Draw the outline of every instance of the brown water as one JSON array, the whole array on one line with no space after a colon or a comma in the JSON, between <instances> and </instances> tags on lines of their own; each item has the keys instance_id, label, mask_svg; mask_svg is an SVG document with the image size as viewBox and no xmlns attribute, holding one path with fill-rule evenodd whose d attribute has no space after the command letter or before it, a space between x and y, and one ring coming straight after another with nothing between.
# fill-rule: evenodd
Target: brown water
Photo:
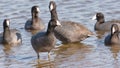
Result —
<instances>
[{"instance_id":1,"label":"brown water","mask_svg":"<svg viewBox=\"0 0 120 68\"><path fill-rule=\"evenodd\" d=\"M0 45L0 68L120 68L120 54L119 49L120 51L120 46L105 46L104 43L104 34L103 36L95 36L91 37L80 43L68 44L62 44L58 41L54 50L52 50L51 55L50 61L48 61L47 53L40 53L40 58L41 58L40 62L38 62L36 54L32 47L30 42L31 34L31 33L25 31L24 29L24 25L27 19L31 18L30 10L33 5L38 5L40 8L41 12L40 17L44 20L46 27L50 17L50 15L48 7L49 3L49 0L0 0L0 32L4 31L3 30L2 24L4 19L8 17L11 21L11 28L16 28L21 31L23 41L22 45L18 46L12 46L14 47ZM56 0L57 5L57 9L60 21L61 20L69 20L79 22L87 27L92 31L95 32L94 29L94 25L96 21L92 21L91 19L95 12L103 12L105 15L105 19L107 20L116 19L120 19L120 1L118 0ZM101 34L97 32L98 35Z\"/></svg>"}]
</instances>

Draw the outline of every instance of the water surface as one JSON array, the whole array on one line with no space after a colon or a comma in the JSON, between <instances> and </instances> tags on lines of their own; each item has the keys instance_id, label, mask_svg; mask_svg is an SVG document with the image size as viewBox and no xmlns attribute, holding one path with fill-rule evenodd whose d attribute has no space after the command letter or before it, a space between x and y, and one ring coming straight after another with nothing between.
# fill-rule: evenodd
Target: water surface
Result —
<instances>
[{"instance_id":1,"label":"water surface","mask_svg":"<svg viewBox=\"0 0 120 68\"><path fill-rule=\"evenodd\" d=\"M105 46L104 43L104 35L100 36L95 36L91 37L80 43L64 44L59 44L59 41L57 42L56 47L51 53L51 59L49 62L47 55L47 53L40 53L40 58L41 58L40 62L38 62L36 54L31 45L30 40L32 35L31 34L31 33L24 30L24 26L27 19L31 18L31 7L35 5L37 5L39 6L41 11L40 16L43 20L44 21L46 26L47 26L48 22L50 19L50 13L48 8L49 2L49 0L0 0L0 32L4 31L3 30L2 24L4 19L7 18L9 18L11 22L10 25L11 28L15 28L21 31L23 41L22 45L18 46L12 46L14 47L8 46L0 45L0 67L3 68L120 68L120 51L119 53L120 47L118 46ZM97 12L101 12L105 15L105 19L107 20L116 19L120 19L120 1L118 0L56 0L57 8L58 15L60 20L69 20L79 22L84 25L89 29L95 33L94 29L94 25L96 21L92 21L91 19L93 15Z\"/></svg>"}]
</instances>

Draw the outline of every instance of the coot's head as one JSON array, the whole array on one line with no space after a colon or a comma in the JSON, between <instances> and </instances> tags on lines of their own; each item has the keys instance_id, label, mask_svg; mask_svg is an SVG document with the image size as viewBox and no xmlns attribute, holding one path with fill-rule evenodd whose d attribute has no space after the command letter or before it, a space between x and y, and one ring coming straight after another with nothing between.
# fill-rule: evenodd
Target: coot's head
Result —
<instances>
[{"instance_id":1,"label":"coot's head","mask_svg":"<svg viewBox=\"0 0 120 68\"><path fill-rule=\"evenodd\" d=\"M49 26L55 27L56 26L61 26L61 24L58 20L54 19L51 19L49 23Z\"/></svg>"},{"instance_id":2,"label":"coot's head","mask_svg":"<svg viewBox=\"0 0 120 68\"><path fill-rule=\"evenodd\" d=\"M120 39L120 34L119 29L117 24L113 24L111 27L111 35L110 40L110 44L120 44L120 41L119 43Z\"/></svg>"},{"instance_id":3,"label":"coot's head","mask_svg":"<svg viewBox=\"0 0 120 68\"><path fill-rule=\"evenodd\" d=\"M56 10L56 3L54 1L50 1L49 5L49 9L50 11L55 10Z\"/></svg>"},{"instance_id":4,"label":"coot's head","mask_svg":"<svg viewBox=\"0 0 120 68\"><path fill-rule=\"evenodd\" d=\"M9 19L5 19L3 23L3 29L5 29L5 28L10 26L10 20Z\"/></svg>"},{"instance_id":5,"label":"coot's head","mask_svg":"<svg viewBox=\"0 0 120 68\"><path fill-rule=\"evenodd\" d=\"M113 24L111 27L111 34L115 34L113 33L119 32L119 29L117 24Z\"/></svg>"},{"instance_id":6,"label":"coot's head","mask_svg":"<svg viewBox=\"0 0 120 68\"><path fill-rule=\"evenodd\" d=\"M37 6L33 6L31 10L31 13L39 13L40 11L39 7Z\"/></svg>"},{"instance_id":7,"label":"coot's head","mask_svg":"<svg viewBox=\"0 0 120 68\"><path fill-rule=\"evenodd\" d=\"M99 12L97 13L93 16L92 20L98 20L98 21L102 19L104 19L104 17L103 13Z\"/></svg>"}]
</instances>

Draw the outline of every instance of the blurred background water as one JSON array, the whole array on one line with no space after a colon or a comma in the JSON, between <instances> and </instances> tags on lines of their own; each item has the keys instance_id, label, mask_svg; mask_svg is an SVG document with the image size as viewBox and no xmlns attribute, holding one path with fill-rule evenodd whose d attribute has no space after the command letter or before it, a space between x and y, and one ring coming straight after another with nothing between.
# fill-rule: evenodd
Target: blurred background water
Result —
<instances>
[{"instance_id":1,"label":"blurred background water","mask_svg":"<svg viewBox=\"0 0 120 68\"><path fill-rule=\"evenodd\" d=\"M41 13L38 15L44 20L46 27L50 18L50 14L48 6L49 4L49 0L0 0L0 32L3 32L3 26L2 26L4 18L9 18L11 22L10 25L11 28L15 28L21 31L23 41L22 45L18 46L14 46L12 47L10 46L0 45L0 68L120 68L120 54L119 49L120 51L120 46L105 46L104 43L104 36L103 36L100 38L95 36L91 37L80 43L65 44L61 44L60 45L59 40L56 45L56 49L52 50L51 55L51 61L48 61L47 54L48 53L40 53L40 59L41 57L40 63L37 62L37 58L36 54L31 45L30 40L32 35L31 34L31 33L24 30L24 26L27 19L31 18L31 7L35 5L37 5L40 7ZM120 19L120 1L118 0L55 0L55 1L57 5L57 12L60 20L69 20L79 22L84 25L89 29L94 32L94 25L96 22L97 21L92 21L91 19L94 15L97 12L101 12L105 15L105 19L107 20L116 19Z\"/></svg>"}]
</instances>

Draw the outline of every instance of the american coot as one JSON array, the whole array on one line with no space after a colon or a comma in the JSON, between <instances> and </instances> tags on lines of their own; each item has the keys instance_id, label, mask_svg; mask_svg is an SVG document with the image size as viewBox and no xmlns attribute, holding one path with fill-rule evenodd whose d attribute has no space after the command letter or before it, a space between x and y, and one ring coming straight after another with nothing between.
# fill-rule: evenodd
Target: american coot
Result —
<instances>
[{"instance_id":1,"label":"american coot","mask_svg":"<svg viewBox=\"0 0 120 68\"><path fill-rule=\"evenodd\" d=\"M39 58L39 52L48 52L48 56L49 58L49 53L52 48L54 48L55 42L56 44L56 39L54 35L54 29L57 25L61 25L58 20L54 19L51 19L49 22L47 32L40 32L32 36L31 41L31 43L33 47L37 54L38 60Z\"/></svg>"},{"instance_id":2,"label":"american coot","mask_svg":"<svg viewBox=\"0 0 120 68\"><path fill-rule=\"evenodd\" d=\"M95 23L94 29L98 31L110 31L112 24L116 24L120 26L119 22L120 24L120 20L117 20L105 21L103 13L99 12L98 13L97 12L95 16L93 16L92 20L97 20L96 25ZM119 27L119 29L120 29L120 28Z\"/></svg>"},{"instance_id":3,"label":"american coot","mask_svg":"<svg viewBox=\"0 0 120 68\"><path fill-rule=\"evenodd\" d=\"M105 39L105 44L107 45L116 44L120 44L120 34L119 29L117 24L113 24L111 27L111 34L108 35Z\"/></svg>"},{"instance_id":4,"label":"american coot","mask_svg":"<svg viewBox=\"0 0 120 68\"><path fill-rule=\"evenodd\" d=\"M41 11L40 10L38 6L33 6L31 10L32 19L27 20L27 22L25 24L25 29L28 30L41 30L39 31L44 30L45 27L44 26L43 22L41 18L39 18L39 14L37 14Z\"/></svg>"},{"instance_id":5,"label":"american coot","mask_svg":"<svg viewBox=\"0 0 120 68\"><path fill-rule=\"evenodd\" d=\"M10 20L9 19L5 19L3 23L3 28L4 30L2 34L1 32L0 39L0 43L7 44L20 44L22 42L22 38L20 32L16 29L10 29Z\"/></svg>"},{"instance_id":6,"label":"american coot","mask_svg":"<svg viewBox=\"0 0 120 68\"><path fill-rule=\"evenodd\" d=\"M61 43L69 43L78 42L83 40L92 35L94 34L90 31L84 26L76 22L68 21L61 21L62 28L61 26L58 26L56 27L54 33L55 31L55 34L56 38L60 40L61 41L63 42ZM58 18L56 10L56 3L54 1L50 1L49 5L49 9L51 14L51 18L55 19L59 19Z\"/></svg>"}]
</instances>

